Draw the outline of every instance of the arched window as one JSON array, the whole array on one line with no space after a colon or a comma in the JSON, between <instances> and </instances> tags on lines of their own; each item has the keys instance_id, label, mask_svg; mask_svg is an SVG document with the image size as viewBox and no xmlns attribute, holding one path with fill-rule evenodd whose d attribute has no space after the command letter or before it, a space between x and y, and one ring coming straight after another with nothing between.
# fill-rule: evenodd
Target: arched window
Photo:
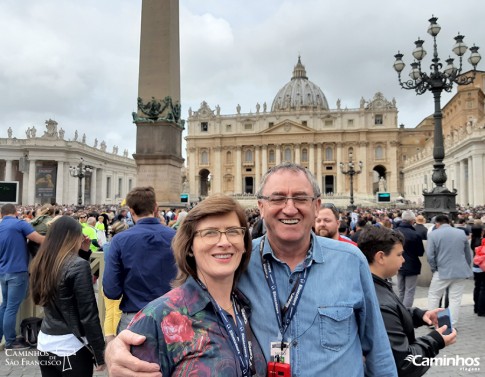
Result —
<instances>
[{"instance_id":1,"label":"arched window","mask_svg":"<svg viewBox=\"0 0 485 377\"><path fill-rule=\"evenodd\" d=\"M290 162L292 161L292 153L290 148L285 148L284 155L284 160Z\"/></svg>"},{"instance_id":2,"label":"arched window","mask_svg":"<svg viewBox=\"0 0 485 377\"><path fill-rule=\"evenodd\" d=\"M384 151L382 146L378 145L375 149L375 159L378 160L383 159L384 157Z\"/></svg>"},{"instance_id":3,"label":"arched window","mask_svg":"<svg viewBox=\"0 0 485 377\"><path fill-rule=\"evenodd\" d=\"M275 161L275 152L272 148L270 151L269 149L269 158L268 158L270 163L274 163Z\"/></svg>"},{"instance_id":4,"label":"arched window","mask_svg":"<svg viewBox=\"0 0 485 377\"><path fill-rule=\"evenodd\" d=\"M232 164L232 155L231 151L228 151L226 154L226 163L228 164Z\"/></svg>"},{"instance_id":5,"label":"arched window","mask_svg":"<svg viewBox=\"0 0 485 377\"><path fill-rule=\"evenodd\" d=\"M248 162L252 162L253 160L253 155L252 150L246 150L245 155L245 161Z\"/></svg>"},{"instance_id":6,"label":"arched window","mask_svg":"<svg viewBox=\"0 0 485 377\"><path fill-rule=\"evenodd\" d=\"M308 151L305 147L303 150L302 148L301 161L304 162L308 162Z\"/></svg>"},{"instance_id":7,"label":"arched window","mask_svg":"<svg viewBox=\"0 0 485 377\"><path fill-rule=\"evenodd\" d=\"M332 147L327 147L325 150L325 160L328 161L333 161L333 151Z\"/></svg>"},{"instance_id":8,"label":"arched window","mask_svg":"<svg viewBox=\"0 0 485 377\"><path fill-rule=\"evenodd\" d=\"M200 160L202 165L203 164L205 165L209 164L209 156L208 151L205 150L201 152Z\"/></svg>"}]
</instances>

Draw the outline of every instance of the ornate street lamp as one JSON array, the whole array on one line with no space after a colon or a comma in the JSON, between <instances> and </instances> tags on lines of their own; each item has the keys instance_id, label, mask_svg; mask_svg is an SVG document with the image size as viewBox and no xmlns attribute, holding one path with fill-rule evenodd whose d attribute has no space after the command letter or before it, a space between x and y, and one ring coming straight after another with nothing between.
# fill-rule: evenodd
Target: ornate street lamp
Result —
<instances>
[{"instance_id":1,"label":"ornate street lamp","mask_svg":"<svg viewBox=\"0 0 485 377\"><path fill-rule=\"evenodd\" d=\"M73 177L77 177L78 179L78 206L82 206L83 204L82 187L82 181L84 177L85 179L86 173L92 172L93 168L92 166L84 164L84 160L81 156L79 164L76 166L70 166L69 169L70 175Z\"/></svg>"},{"instance_id":2,"label":"ornate street lamp","mask_svg":"<svg viewBox=\"0 0 485 377\"><path fill-rule=\"evenodd\" d=\"M425 211L428 219L438 214L446 213L454 217L456 213L456 201L457 189L451 191L445 187L447 177L443 161L445 157L442 126L442 116L440 100L442 91L451 92L454 82L458 85L468 85L474 81L476 74L476 67L481 59L477 46L470 47L471 54L468 59L473 68L471 74L462 74L462 59L468 48L463 41L464 36L459 34L454 38L456 42L452 50L459 58L459 67L455 67L453 63L454 59L450 57L446 60L447 66L442 70L443 65L438 56L436 38L441 28L437 23L437 17L429 18L430 25L427 32L433 37L433 56L429 74L422 71L421 61L427 55L423 47L424 41L419 38L414 42L416 46L412 53L415 60L411 65L410 80L401 82L401 73L405 66L402 59L403 55L399 51L395 56L394 68L398 74L399 83L403 89L414 89L419 96L429 90L434 95L434 138L433 155L434 161L432 179L436 186L430 191L423 189Z\"/></svg>"},{"instance_id":3,"label":"ornate street lamp","mask_svg":"<svg viewBox=\"0 0 485 377\"><path fill-rule=\"evenodd\" d=\"M349 160L346 164L347 166L347 170L345 170L345 164L342 162L340 162L340 166L341 172L345 175L349 175L350 181L350 204L348 208L349 210L353 211L357 208L354 204L353 187L353 179L354 175L359 174L363 171L362 170L363 165L362 161L359 161L358 166L359 166L359 170L355 170L355 166L353 160L352 162L353 155L351 151L349 154Z\"/></svg>"}]
</instances>

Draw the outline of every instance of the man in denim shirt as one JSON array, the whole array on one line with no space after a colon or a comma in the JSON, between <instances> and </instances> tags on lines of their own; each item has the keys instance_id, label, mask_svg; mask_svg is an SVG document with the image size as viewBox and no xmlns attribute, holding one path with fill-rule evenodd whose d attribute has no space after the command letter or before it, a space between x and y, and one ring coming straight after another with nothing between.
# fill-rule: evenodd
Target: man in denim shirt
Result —
<instances>
[{"instance_id":1,"label":"man in denim shirt","mask_svg":"<svg viewBox=\"0 0 485 377\"><path fill-rule=\"evenodd\" d=\"M283 337L284 342L289 344L292 376L361 376L365 374L373 376L397 376L389 343L375 294L372 278L365 257L355 246L334 240L316 236L310 231L320 208L320 188L309 171L295 164L285 163L271 169L263 176L258 194L258 205L267 229L266 236L253 241L253 250L248 272L241 277L238 287L250 299L253 315L252 328L268 361L270 361L270 344L282 339L272 295L263 272L261 250L264 259L269 261L273 274L280 308L284 307L297 280L302 278L302 272L307 268L307 277L294 315ZM363 356L366 362L359 363Z\"/></svg>"},{"instance_id":2,"label":"man in denim shirt","mask_svg":"<svg viewBox=\"0 0 485 377\"><path fill-rule=\"evenodd\" d=\"M272 168L263 176L261 186L258 192L258 205L267 229L266 235L253 241L253 249L250 265L238 284L239 289L250 299L252 308L251 326L268 362L275 361L290 364L292 376L309 377L327 375L332 376L398 376L377 300L370 271L364 256L354 245L316 236L310 231L320 208L320 189L311 173L299 165L285 163ZM107 351L107 361L110 373L121 376L126 375L157 376L158 364L145 364L125 353L127 343L143 342L144 338L124 331L118 339L112 342ZM285 359L271 359L271 349L282 342L290 347ZM280 311L288 300L290 309L278 320L276 310ZM267 280L263 271L263 263L270 266L271 274ZM291 309L295 309L287 326L281 326L289 316ZM301 300L288 299L292 292ZM274 283L267 282L274 278ZM272 298L278 297L277 303Z\"/></svg>"}]
</instances>

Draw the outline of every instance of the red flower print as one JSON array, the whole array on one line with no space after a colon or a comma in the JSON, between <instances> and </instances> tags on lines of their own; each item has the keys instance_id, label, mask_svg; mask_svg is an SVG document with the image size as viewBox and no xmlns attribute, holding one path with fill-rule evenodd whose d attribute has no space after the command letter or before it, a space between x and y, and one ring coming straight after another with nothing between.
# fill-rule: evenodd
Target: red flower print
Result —
<instances>
[{"instance_id":1,"label":"red flower print","mask_svg":"<svg viewBox=\"0 0 485 377\"><path fill-rule=\"evenodd\" d=\"M176 288L166 294L174 305L181 306L183 305L184 294L182 290L178 288Z\"/></svg>"},{"instance_id":2,"label":"red flower print","mask_svg":"<svg viewBox=\"0 0 485 377\"><path fill-rule=\"evenodd\" d=\"M141 309L132 319L129 324L128 327L132 326L134 324L140 320L145 317L145 315L143 311Z\"/></svg>"},{"instance_id":3,"label":"red flower print","mask_svg":"<svg viewBox=\"0 0 485 377\"><path fill-rule=\"evenodd\" d=\"M165 340L167 344L170 344L178 342L186 342L191 340L194 336L194 332L192 328L192 324L191 320L187 317L178 312L170 312L163 320L161 324L161 328L164 335Z\"/></svg>"}]
</instances>

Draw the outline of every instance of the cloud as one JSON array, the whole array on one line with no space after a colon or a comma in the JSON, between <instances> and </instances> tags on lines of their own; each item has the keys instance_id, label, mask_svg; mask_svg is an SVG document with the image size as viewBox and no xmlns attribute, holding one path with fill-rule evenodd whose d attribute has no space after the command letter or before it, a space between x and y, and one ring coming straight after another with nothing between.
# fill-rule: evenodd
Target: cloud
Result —
<instances>
[{"instance_id":1,"label":"cloud","mask_svg":"<svg viewBox=\"0 0 485 377\"><path fill-rule=\"evenodd\" d=\"M322 88L331 107L335 108L337 99L341 99L342 107L358 107L360 98L371 99L378 90L389 99L396 98L399 111L399 122L411 128L433 112L433 99L431 93L420 96L400 88L393 68L394 54L399 50L404 53L406 65L402 78L407 79L411 53L418 36L424 39L428 54L424 67L428 69L432 48L432 39L426 32L430 15L435 14L442 28L438 38L439 53L443 60L450 56L456 32L462 32L468 45L485 43L485 30L481 27L485 4L480 0L463 0L459 6L467 12L457 11L457 4L448 0L430 0L418 3L373 0L358 2L346 0L332 3L316 0L204 0L180 0L181 86L183 117L187 116L189 106L195 111L205 99L213 109L219 103L222 114L234 114L238 103L244 112L255 111L256 102L271 104L278 90L289 81L299 54L306 67L309 79ZM77 129L80 135L86 132L89 145L96 139L107 141L109 151L114 144L121 150L128 148L131 153L135 151L136 127L131 120L131 112L136 109L141 8L141 1L125 0L86 0L81 2L45 0L41 2L33 0L17 1L7 0L0 2L0 20L3 31L0 36L0 89L2 104L0 119L4 138L9 125L14 131L14 136L23 137L26 128L35 124L40 133L45 120L53 117L66 132L66 138L72 137ZM443 94L443 106L452 94Z\"/></svg>"}]
</instances>

